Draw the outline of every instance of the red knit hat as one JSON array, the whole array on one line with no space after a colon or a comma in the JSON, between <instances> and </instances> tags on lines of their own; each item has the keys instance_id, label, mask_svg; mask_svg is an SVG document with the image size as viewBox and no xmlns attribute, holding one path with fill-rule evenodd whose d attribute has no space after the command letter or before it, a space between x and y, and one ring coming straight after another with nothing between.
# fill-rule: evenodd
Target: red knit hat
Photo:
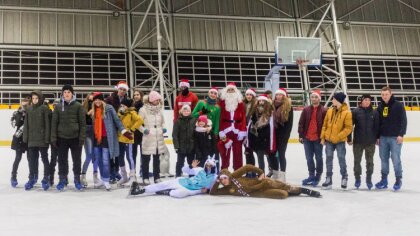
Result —
<instances>
[{"instance_id":1,"label":"red knit hat","mask_svg":"<svg viewBox=\"0 0 420 236\"><path fill-rule=\"evenodd\" d=\"M284 88L279 88L275 93L275 95L280 94L284 95L284 96L288 97L288 94L286 89Z\"/></svg>"},{"instance_id":2,"label":"red knit hat","mask_svg":"<svg viewBox=\"0 0 420 236\"><path fill-rule=\"evenodd\" d=\"M245 93L246 95L249 94L253 95L255 98L257 96L256 93L255 89L251 88L250 88L248 89L247 89Z\"/></svg>"},{"instance_id":3,"label":"red knit hat","mask_svg":"<svg viewBox=\"0 0 420 236\"><path fill-rule=\"evenodd\" d=\"M206 115L202 115L200 116L199 117L197 123L202 122L206 123L204 124L207 125L208 121L208 119Z\"/></svg>"},{"instance_id":4,"label":"red knit hat","mask_svg":"<svg viewBox=\"0 0 420 236\"><path fill-rule=\"evenodd\" d=\"M179 87L188 87L189 89L190 85L189 80L185 78L182 78L179 84Z\"/></svg>"}]
</instances>

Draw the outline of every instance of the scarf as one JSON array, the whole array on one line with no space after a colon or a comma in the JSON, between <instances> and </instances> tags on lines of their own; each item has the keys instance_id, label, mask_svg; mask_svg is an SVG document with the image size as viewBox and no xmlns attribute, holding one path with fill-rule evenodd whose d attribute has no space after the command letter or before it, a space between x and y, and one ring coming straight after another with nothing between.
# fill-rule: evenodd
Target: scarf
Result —
<instances>
[{"instance_id":1,"label":"scarf","mask_svg":"<svg viewBox=\"0 0 420 236\"><path fill-rule=\"evenodd\" d=\"M274 101L275 110L274 112L274 116L276 123L276 124L280 124L282 126L287 122L289 117L288 116L290 111L283 101Z\"/></svg>"},{"instance_id":2,"label":"scarf","mask_svg":"<svg viewBox=\"0 0 420 236\"><path fill-rule=\"evenodd\" d=\"M207 104L212 105L216 105L217 100L216 99L212 99L209 97L207 97L206 100Z\"/></svg>"},{"instance_id":3,"label":"scarf","mask_svg":"<svg viewBox=\"0 0 420 236\"><path fill-rule=\"evenodd\" d=\"M95 113L94 122L95 120L94 127L94 134L96 139L99 145L101 143L102 139L102 129L103 121L102 123L103 111L103 106L99 107L96 107L95 105L95 110L94 115Z\"/></svg>"},{"instance_id":4,"label":"scarf","mask_svg":"<svg viewBox=\"0 0 420 236\"><path fill-rule=\"evenodd\" d=\"M209 130L205 127L196 126L196 129L194 129L198 132L206 132Z\"/></svg>"}]
</instances>

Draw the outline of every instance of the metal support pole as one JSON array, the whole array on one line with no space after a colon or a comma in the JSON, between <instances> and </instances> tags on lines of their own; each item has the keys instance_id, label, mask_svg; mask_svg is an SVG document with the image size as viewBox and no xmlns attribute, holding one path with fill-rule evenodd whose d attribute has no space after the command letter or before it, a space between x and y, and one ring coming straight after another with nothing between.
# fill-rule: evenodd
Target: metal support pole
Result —
<instances>
[{"instance_id":1,"label":"metal support pole","mask_svg":"<svg viewBox=\"0 0 420 236\"><path fill-rule=\"evenodd\" d=\"M303 73L304 89L304 96L305 106L309 106L310 104L309 94L310 94L309 78L308 76L307 65L299 65L301 73L301 76Z\"/></svg>"},{"instance_id":2,"label":"metal support pole","mask_svg":"<svg viewBox=\"0 0 420 236\"><path fill-rule=\"evenodd\" d=\"M135 86L135 78L134 74L135 68L135 64L133 58L132 38L132 16L130 10L131 5L130 4L130 0L126 0L127 8L127 13L126 17L127 25L127 44L128 56L128 60L129 66L128 64L129 76L129 88L133 90Z\"/></svg>"},{"instance_id":3,"label":"metal support pole","mask_svg":"<svg viewBox=\"0 0 420 236\"><path fill-rule=\"evenodd\" d=\"M158 0L154 0L155 2L155 12L156 26L157 34L156 32L157 37L158 57L158 77L160 85L160 93L163 97L164 95L164 83L163 72L162 59L161 42L162 38L160 30L160 20L159 7L160 1Z\"/></svg>"},{"instance_id":4,"label":"metal support pole","mask_svg":"<svg viewBox=\"0 0 420 236\"><path fill-rule=\"evenodd\" d=\"M170 13L168 19L169 28L169 32L170 42L169 41L170 46L170 50L172 51L170 60L171 66L171 76L172 84L175 89L172 90L172 95L174 100L174 102L177 95L177 89L176 91L177 86L176 75L175 54L175 46L174 27L174 23L172 5L172 1L168 1L168 7L171 12ZM170 108L172 108L172 104L170 104Z\"/></svg>"},{"instance_id":5,"label":"metal support pole","mask_svg":"<svg viewBox=\"0 0 420 236\"><path fill-rule=\"evenodd\" d=\"M336 47L337 59L341 81L341 88L344 93L347 94L347 84L343 59L342 46L338 27L337 22L335 7L335 0L331 0L331 10L333 21L333 26L334 36L336 40ZM348 97L347 95L346 101L348 104L349 100Z\"/></svg>"}]
</instances>

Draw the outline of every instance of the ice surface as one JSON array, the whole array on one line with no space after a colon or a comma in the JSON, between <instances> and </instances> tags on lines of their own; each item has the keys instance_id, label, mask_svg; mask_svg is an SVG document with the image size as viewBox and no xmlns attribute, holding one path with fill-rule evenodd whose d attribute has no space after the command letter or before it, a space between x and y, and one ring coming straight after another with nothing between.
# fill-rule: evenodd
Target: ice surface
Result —
<instances>
[{"instance_id":1,"label":"ice surface","mask_svg":"<svg viewBox=\"0 0 420 236\"><path fill-rule=\"evenodd\" d=\"M349 176L349 190L341 191L338 161L334 160L333 190L321 191L323 198L317 199L302 196L279 200L232 197L216 197L205 195L191 197L184 199L175 199L165 196L151 196L126 199L128 189L119 189L114 185L111 192L92 188L92 166L88 171L89 188L82 192L76 192L71 182L66 192L57 192L55 188L44 192L40 187L39 181L34 191L24 191L23 186L27 179L28 168L25 154L20 166L18 176L19 186L15 189L11 188L9 182L12 163L14 159L14 152L6 147L0 148L0 225L0 235L8 236L17 235L96 235L100 236L111 235L278 235L403 235L420 235L420 183L418 178L420 163L418 152L418 143L406 143L403 148L402 159L404 174L402 191L396 193L390 190L378 191L368 191L363 180L361 190L354 190L353 159L351 147L347 147L347 160ZM307 178L307 171L303 148L301 144L289 144L287 152L287 181L293 184L300 184L302 179ZM377 150L375 161L374 184L380 179L380 164ZM176 158L171 145L171 172L174 172ZM394 181L393 171L389 178L391 189ZM40 162L40 173L42 173L42 162ZM365 169L363 161L363 174Z\"/></svg>"}]
</instances>

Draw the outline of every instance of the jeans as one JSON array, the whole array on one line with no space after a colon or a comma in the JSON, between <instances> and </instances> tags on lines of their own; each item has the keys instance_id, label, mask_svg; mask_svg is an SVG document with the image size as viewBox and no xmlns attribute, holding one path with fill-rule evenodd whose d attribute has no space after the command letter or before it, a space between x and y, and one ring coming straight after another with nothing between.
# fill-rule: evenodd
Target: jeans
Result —
<instances>
[{"instance_id":1,"label":"jeans","mask_svg":"<svg viewBox=\"0 0 420 236\"><path fill-rule=\"evenodd\" d=\"M402 166L400 157L401 153L402 143L401 144L397 144L397 137L391 137L381 136L380 139L379 149L379 153L381 160L381 171L382 175L388 175L389 173L389 159L390 157L393 163L395 175L397 177L402 177Z\"/></svg>"},{"instance_id":2,"label":"jeans","mask_svg":"<svg viewBox=\"0 0 420 236\"><path fill-rule=\"evenodd\" d=\"M124 156L126 157L129 164L130 170L135 170L135 166L133 158L132 148L133 144L128 144L119 142L120 155L118 157L119 167L125 167L125 163Z\"/></svg>"},{"instance_id":3,"label":"jeans","mask_svg":"<svg viewBox=\"0 0 420 236\"><path fill-rule=\"evenodd\" d=\"M98 161L93 152L93 138L89 136L86 136L84 146L86 157L86 158L83 164L82 170L81 174L86 174L87 171L89 166L90 162L92 162L94 171L92 172L97 173L98 171Z\"/></svg>"},{"instance_id":4,"label":"jeans","mask_svg":"<svg viewBox=\"0 0 420 236\"><path fill-rule=\"evenodd\" d=\"M362 158L363 154L363 150L365 152L366 166L366 172L367 176L371 176L373 172L374 166L374 162L373 158L375 151L375 144L354 144L353 146L354 160L354 174L356 178L360 178L362 170L361 163Z\"/></svg>"},{"instance_id":5,"label":"jeans","mask_svg":"<svg viewBox=\"0 0 420 236\"><path fill-rule=\"evenodd\" d=\"M27 155L28 155L30 178L33 176L37 175L38 171L38 166L39 152L41 155L41 159L43 163L44 167L44 178L49 176L50 164L49 165L48 154L48 147L30 147L29 146Z\"/></svg>"},{"instance_id":6,"label":"jeans","mask_svg":"<svg viewBox=\"0 0 420 236\"><path fill-rule=\"evenodd\" d=\"M110 162L109 149L95 146L93 149L94 155L96 159L97 161L98 159L98 165L102 181L107 182L111 181L110 180Z\"/></svg>"},{"instance_id":7,"label":"jeans","mask_svg":"<svg viewBox=\"0 0 420 236\"><path fill-rule=\"evenodd\" d=\"M323 170L323 160L322 155L323 145L321 145L319 140L315 141L309 141L308 139L304 139L303 142L305 153L307 164L309 175L310 176L315 176L315 174L318 178L322 176ZM315 157L316 164L315 165L314 159L314 155Z\"/></svg>"},{"instance_id":8,"label":"jeans","mask_svg":"<svg viewBox=\"0 0 420 236\"><path fill-rule=\"evenodd\" d=\"M325 142L326 147L325 151L326 155L326 159L327 177L331 177L333 174L332 169L333 171L333 163L334 151L337 150L337 154L339 162L340 168L340 173L343 178L345 178L348 176L347 172L346 159L345 161L346 151L345 142L341 142L336 144L334 144L328 141Z\"/></svg>"}]
</instances>

